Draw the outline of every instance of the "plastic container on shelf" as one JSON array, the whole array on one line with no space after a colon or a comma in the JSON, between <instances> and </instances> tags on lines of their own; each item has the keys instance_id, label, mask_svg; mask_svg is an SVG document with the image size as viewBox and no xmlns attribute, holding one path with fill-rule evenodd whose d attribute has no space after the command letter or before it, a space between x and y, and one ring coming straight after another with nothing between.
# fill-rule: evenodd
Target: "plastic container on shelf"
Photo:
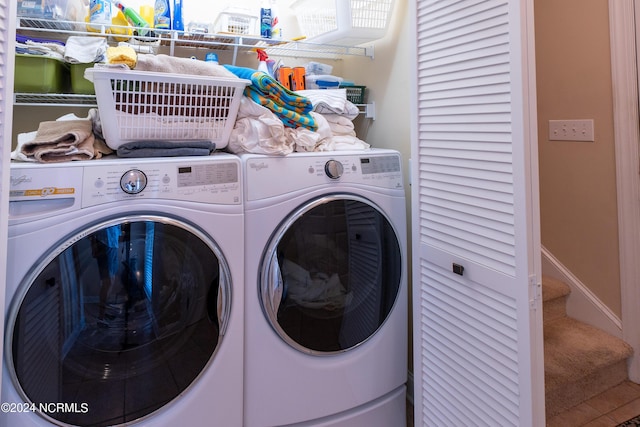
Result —
<instances>
[{"instance_id":1,"label":"plastic container on shelf","mask_svg":"<svg viewBox=\"0 0 640 427\"><path fill-rule=\"evenodd\" d=\"M17 0L17 15L20 20L20 25L27 27L44 28L66 30L82 30L84 27L84 19L89 16L88 0L85 4L84 0ZM44 22L40 20L46 20L49 22Z\"/></svg>"},{"instance_id":2,"label":"plastic container on shelf","mask_svg":"<svg viewBox=\"0 0 640 427\"><path fill-rule=\"evenodd\" d=\"M16 54L15 65L14 93L64 93L68 91L69 85L69 69L64 61L51 57L40 55Z\"/></svg>"},{"instance_id":3,"label":"plastic container on shelf","mask_svg":"<svg viewBox=\"0 0 640 427\"><path fill-rule=\"evenodd\" d=\"M214 32L219 33L228 33L248 35L259 35L259 31L257 26L258 22L258 16L245 9L237 8L227 8L218 15L214 24Z\"/></svg>"},{"instance_id":4,"label":"plastic container on shelf","mask_svg":"<svg viewBox=\"0 0 640 427\"><path fill-rule=\"evenodd\" d=\"M382 38L386 32L393 9L394 0L297 0L291 6L295 13L300 27L309 42L333 44L345 46L356 46Z\"/></svg>"},{"instance_id":5,"label":"plastic container on shelf","mask_svg":"<svg viewBox=\"0 0 640 427\"><path fill-rule=\"evenodd\" d=\"M343 81L341 77L330 75L307 75L305 78L305 85L306 89L337 89Z\"/></svg>"},{"instance_id":6,"label":"plastic container on shelf","mask_svg":"<svg viewBox=\"0 0 640 427\"><path fill-rule=\"evenodd\" d=\"M162 140L176 142L201 141L210 141L216 144L216 150L226 147L234 125L244 88L252 82L247 80L230 78L216 78L208 76L184 75L95 67L86 69L85 76L93 82L105 140L108 146L115 149L126 142Z\"/></svg>"},{"instance_id":7,"label":"plastic container on shelf","mask_svg":"<svg viewBox=\"0 0 640 427\"><path fill-rule=\"evenodd\" d=\"M94 66L94 63L75 63L70 65L69 63L71 92L75 94L80 94L91 95L95 94L95 90L94 85L91 81L87 80L84 76L85 70Z\"/></svg>"},{"instance_id":8,"label":"plastic container on shelf","mask_svg":"<svg viewBox=\"0 0 640 427\"><path fill-rule=\"evenodd\" d=\"M338 88L342 88L346 90L346 94L347 100L355 104L364 104L366 86L356 85L352 85L340 84Z\"/></svg>"}]
</instances>

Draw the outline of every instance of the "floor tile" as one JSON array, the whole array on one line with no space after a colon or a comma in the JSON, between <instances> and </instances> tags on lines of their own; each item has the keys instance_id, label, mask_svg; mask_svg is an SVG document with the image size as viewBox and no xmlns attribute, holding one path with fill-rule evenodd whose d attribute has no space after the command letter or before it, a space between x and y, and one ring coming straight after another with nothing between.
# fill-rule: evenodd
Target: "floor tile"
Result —
<instances>
[{"instance_id":1,"label":"floor tile","mask_svg":"<svg viewBox=\"0 0 640 427\"><path fill-rule=\"evenodd\" d=\"M630 402L640 397L640 389L636 384L629 382L623 382L617 386L586 401L585 403L598 411L602 414L605 414Z\"/></svg>"},{"instance_id":2,"label":"floor tile","mask_svg":"<svg viewBox=\"0 0 640 427\"><path fill-rule=\"evenodd\" d=\"M606 414L619 423L621 423L639 414L640 414L640 398L638 398Z\"/></svg>"},{"instance_id":3,"label":"floor tile","mask_svg":"<svg viewBox=\"0 0 640 427\"><path fill-rule=\"evenodd\" d=\"M592 421L603 414L592 407L583 403L567 410L564 412L553 417L547 421L547 427L577 427L585 425L588 422Z\"/></svg>"},{"instance_id":4,"label":"floor tile","mask_svg":"<svg viewBox=\"0 0 640 427\"><path fill-rule=\"evenodd\" d=\"M596 419L585 424L581 427L614 427L618 425L619 423L608 416L604 415Z\"/></svg>"}]
</instances>

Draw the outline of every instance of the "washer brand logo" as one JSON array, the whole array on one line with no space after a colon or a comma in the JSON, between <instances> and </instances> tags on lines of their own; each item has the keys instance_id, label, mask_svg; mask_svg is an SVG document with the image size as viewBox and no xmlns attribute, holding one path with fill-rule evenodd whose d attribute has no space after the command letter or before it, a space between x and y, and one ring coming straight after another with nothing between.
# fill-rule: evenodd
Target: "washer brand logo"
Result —
<instances>
[{"instance_id":1,"label":"washer brand logo","mask_svg":"<svg viewBox=\"0 0 640 427\"><path fill-rule=\"evenodd\" d=\"M11 186L15 186L19 185L23 183L28 183L32 181L32 178L25 175L21 175L23 176L11 176L10 179L10 184Z\"/></svg>"},{"instance_id":2,"label":"washer brand logo","mask_svg":"<svg viewBox=\"0 0 640 427\"><path fill-rule=\"evenodd\" d=\"M250 163L250 168L255 169L253 170L259 171L263 169L265 169L269 167L265 162L260 162L262 163Z\"/></svg>"}]
</instances>

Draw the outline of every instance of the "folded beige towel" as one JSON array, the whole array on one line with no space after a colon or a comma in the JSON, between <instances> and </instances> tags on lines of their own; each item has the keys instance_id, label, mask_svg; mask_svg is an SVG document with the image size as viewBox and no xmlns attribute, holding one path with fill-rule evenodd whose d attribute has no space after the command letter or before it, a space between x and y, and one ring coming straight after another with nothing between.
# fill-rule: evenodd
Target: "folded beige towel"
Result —
<instances>
[{"instance_id":1,"label":"folded beige towel","mask_svg":"<svg viewBox=\"0 0 640 427\"><path fill-rule=\"evenodd\" d=\"M60 162L74 160L88 160L102 157L102 154L108 154L112 151L100 140L96 140L92 131L92 121L85 119L77 120L47 121L40 123L36 136L33 140L22 145L21 152L39 162Z\"/></svg>"},{"instance_id":2,"label":"folded beige towel","mask_svg":"<svg viewBox=\"0 0 640 427\"><path fill-rule=\"evenodd\" d=\"M223 66L214 63L188 58L175 57L163 54L154 55L152 54L139 54L137 57L137 63L134 70L141 71L163 72L184 75L201 75L206 76L232 78L237 79L238 77Z\"/></svg>"}]
</instances>

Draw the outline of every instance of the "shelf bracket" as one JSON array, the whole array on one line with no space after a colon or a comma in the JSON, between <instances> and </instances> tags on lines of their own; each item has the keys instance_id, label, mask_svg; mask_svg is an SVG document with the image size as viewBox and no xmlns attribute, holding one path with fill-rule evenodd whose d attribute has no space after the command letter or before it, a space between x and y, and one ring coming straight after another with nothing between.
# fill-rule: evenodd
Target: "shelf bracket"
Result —
<instances>
[{"instance_id":1,"label":"shelf bracket","mask_svg":"<svg viewBox=\"0 0 640 427\"><path fill-rule=\"evenodd\" d=\"M365 56L369 57L370 59L374 59L374 46L372 45L370 46L365 47Z\"/></svg>"},{"instance_id":2,"label":"shelf bracket","mask_svg":"<svg viewBox=\"0 0 640 427\"><path fill-rule=\"evenodd\" d=\"M375 101L364 105L364 110L365 118L375 120Z\"/></svg>"}]
</instances>

